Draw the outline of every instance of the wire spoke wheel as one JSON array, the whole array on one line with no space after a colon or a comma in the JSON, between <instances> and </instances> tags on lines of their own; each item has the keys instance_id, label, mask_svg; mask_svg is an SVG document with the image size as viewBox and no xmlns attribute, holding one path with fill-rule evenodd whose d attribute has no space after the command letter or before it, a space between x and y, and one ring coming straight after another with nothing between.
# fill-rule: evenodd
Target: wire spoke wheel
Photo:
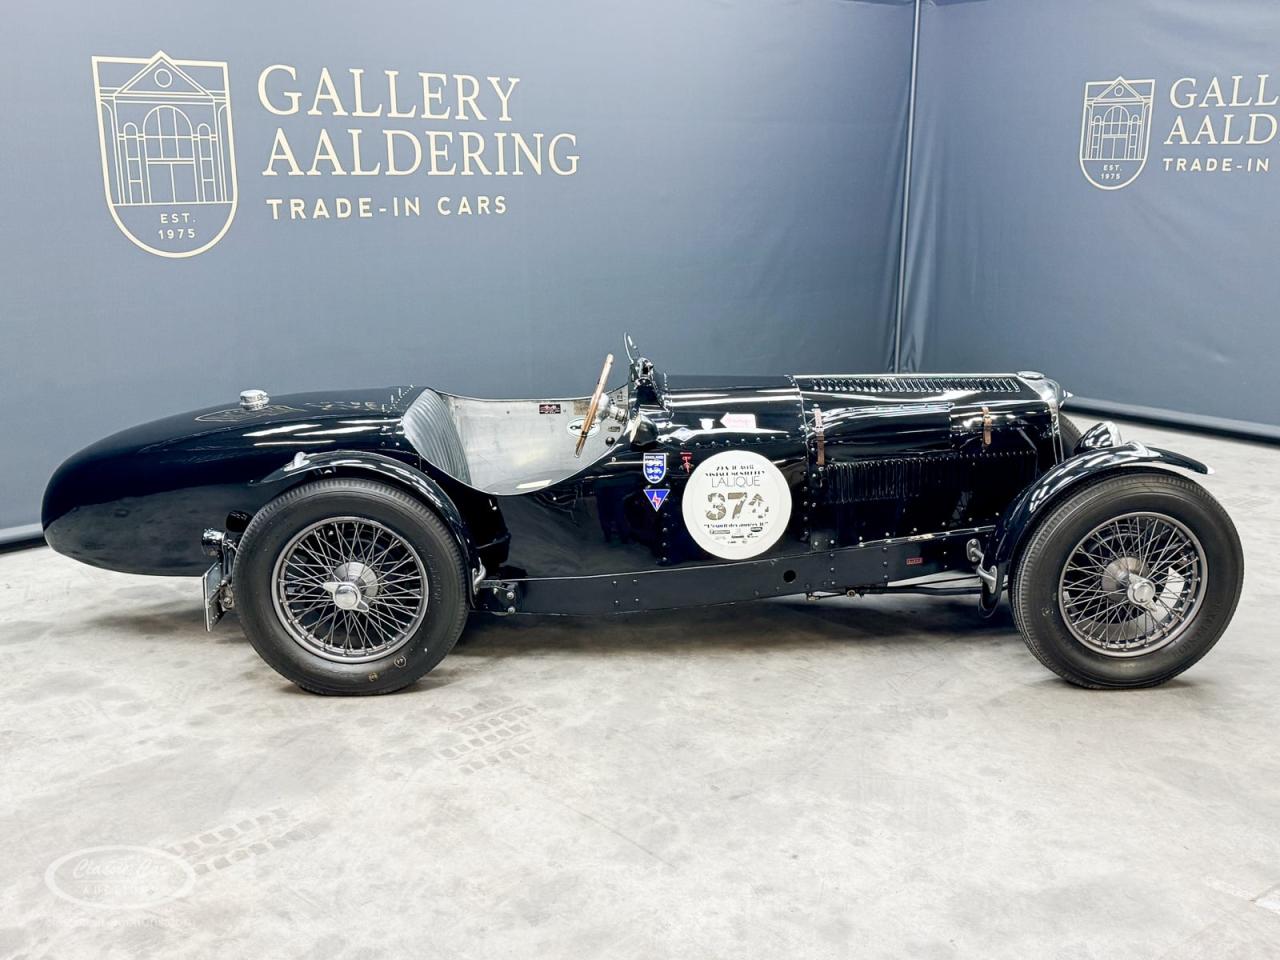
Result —
<instances>
[{"instance_id":1,"label":"wire spoke wheel","mask_svg":"<svg viewBox=\"0 0 1280 960\"><path fill-rule=\"evenodd\" d=\"M1133 511L1107 520L1090 530L1068 554L1059 578L1058 593L1059 612L1075 639L1097 653L1120 658L1143 656L1170 645L1182 635L1200 610L1205 593L1207 577L1207 557L1199 540L1184 524L1165 514Z\"/></svg>"},{"instance_id":2,"label":"wire spoke wheel","mask_svg":"<svg viewBox=\"0 0 1280 960\"><path fill-rule=\"evenodd\" d=\"M296 534L278 555L272 577L273 602L280 621L294 641L310 653L339 663L360 663L384 657L407 644L422 623L428 603L429 583L424 563L410 542L383 524L367 518L340 516L313 523Z\"/></svg>"}]
</instances>

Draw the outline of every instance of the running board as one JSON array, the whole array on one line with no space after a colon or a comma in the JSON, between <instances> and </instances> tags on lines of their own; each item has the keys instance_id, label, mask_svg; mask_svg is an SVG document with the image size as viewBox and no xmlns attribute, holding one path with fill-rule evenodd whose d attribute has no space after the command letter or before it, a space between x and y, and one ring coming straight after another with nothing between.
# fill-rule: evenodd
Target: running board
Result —
<instances>
[{"instance_id":1,"label":"running board","mask_svg":"<svg viewBox=\"0 0 1280 960\"><path fill-rule=\"evenodd\" d=\"M596 615L701 606L783 596L884 587L894 582L955 570L969 571L966 549L968 540L987 537L994 528L988 526L867 542L858 545L803 554L728 563L693 564L647 571L577 577L499 579L481 580L476 595L476 608L497 613Z\"/></svg>"}]
</instances>

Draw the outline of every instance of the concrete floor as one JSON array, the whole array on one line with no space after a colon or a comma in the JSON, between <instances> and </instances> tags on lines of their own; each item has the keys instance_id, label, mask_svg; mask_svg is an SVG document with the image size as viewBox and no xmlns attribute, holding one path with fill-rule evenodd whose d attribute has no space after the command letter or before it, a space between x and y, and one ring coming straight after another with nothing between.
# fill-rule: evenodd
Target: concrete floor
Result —
<instances>
[{"instance_id":1,"label":"concrete floor","mask_svg":"<svg viewBox=\"0 0 1280 960\"><path fill-rule=\"evenodd\" d=\"M1280 956L1280 656L1276 625L1280 586L1265 572L1280 552L1280 450L1128 426L1125 434L1201 456L1220 470L1206 481L1241 525L1249 573L1236 620L1216 649L1187 675L1155 691L1104 693L1073 689L1050 675L1026 652L1006 613L984 625L967 599L784 601L608 621L475 618L466 642L420 685L400 695L367 699L318 698L298 692L261 663L230 619L212 637L203 633L197 581L146 579L88 569L43 549L0 555L0 957L138 957L727 958L1212 958Z\"/></svg>"}]
</instances>

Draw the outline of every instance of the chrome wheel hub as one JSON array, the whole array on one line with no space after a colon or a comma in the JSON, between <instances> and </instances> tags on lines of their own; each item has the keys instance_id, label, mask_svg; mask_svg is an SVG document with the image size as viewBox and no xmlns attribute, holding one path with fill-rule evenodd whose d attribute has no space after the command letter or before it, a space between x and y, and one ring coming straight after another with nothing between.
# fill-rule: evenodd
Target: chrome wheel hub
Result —
<instances>
[{"instance_id":1,"label":"chrome wheel hub","mask_svg":"<svg viewBox=\"0 0 1280 960\"><path fill-rule=\"evenodd\" d=\"M1058 601L1060 613L1074 638L1095 652L1112 657L1134 657L1154 652L1178 640L1198 613L1203 600L1207 577L1207 561L1202 545L1187 526L1163 513L1127 513L1098 525L1081 539L1069 554L1059 580Z\"/></svg>"},{"instance_id":2,"label":"chrome wheel hub","mask_svg":"<svg viewBox=\"0 0 1280 960\"><path fill-rule=\"evenodd\" d=\"M386 656L409 641L424 619L429 594L426 568L416 551L407 540L383 524L363 518L337 517L313 524L295 535L278 557L273 576L273 601L281 623L296 642L314 655L340 662L362 662Z\"/></svg>"},{"instance_id":3,"label":"chrome wheel hub","mask_svg":"<svg viewBox=\"0 0 1280 960\"><path fill-rule=\"evenodd\" d=\"M350 582L336 583L325 584L325 589L331 589L333 602L336 607L345 610L351 610L363 607L367 610L367 605L363 601L363 597L359 587L355 584Z\"/></svg>"},{"instance_id":4,"label":"chrome wheel hub","mask_svg":"<svg viewBox=\"0 0 1280 960\"><path fill-rule=\"evenodd\" d=\"M1155 586L1151 581L1144 578L1135 576L1130 579L1126 591L1126 595L1130 603L1140 607L1147 608L1154 603L1156 592Z\"/></svg>"},{"instance_id":5,"label":"chrome wheel hub","mask_svg":"<svg viewBox=\"0 0 1280 960\"><path fill-rule=\"evenodd\" d=\"M1114 591L1123 589L1132 577L1142 569L1141 559L1125 556L1113 560L1104 567L1102 574L1102 585L1105 590Z\"/></svg>"},{"instance_id":6,"label":"chrome wheel hub","mask_svg":"<svg viewBox=\"0 0 1280 960\"><path fill-rule=\"evenodd\" d=\"M376 571L373 567L358 561L341 563L334 571L335 577L340 581L348 581L354 584L364 593L376 595L378 580Z\"/></svg>"},{"instance_id":7,"label":"chrome wheel hub","mask_svg":"<svg viewBox=\"0 0 1280 960\"><path fill-rule=\"evenodd\" d=\"M368 612L370 608L367 600L377 596L379 587L377 574L373 567L358 561L350 561L339 564L333 571L334 579L323 584L323 588L331 594L334 604L341 609Z\"/></svg>"}]
</instances>

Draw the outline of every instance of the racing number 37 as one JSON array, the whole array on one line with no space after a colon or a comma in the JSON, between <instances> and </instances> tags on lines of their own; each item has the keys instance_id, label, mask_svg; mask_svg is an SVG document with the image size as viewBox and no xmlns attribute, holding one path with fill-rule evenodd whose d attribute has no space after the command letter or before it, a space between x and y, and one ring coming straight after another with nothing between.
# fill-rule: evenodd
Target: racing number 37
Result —
<instances>
[{"instance_id":1,"label":"racing number 37","mask_svg":"<svg viewBox=\"0 0 1280 960\"><path fill-rule=\"evenodd\" d=\"M738 519L745 506L751 508L750 514L758 518L767 512L762 495L757 492L749 499L746 491L734 491L727 494L717 492L707 493L707 499L710 506L706 513L706 518L711 521L716 521L724 519L728 511L728 505L726 501L733 501L733 511L731 519Z\"/></svg>"}]
</instances>

